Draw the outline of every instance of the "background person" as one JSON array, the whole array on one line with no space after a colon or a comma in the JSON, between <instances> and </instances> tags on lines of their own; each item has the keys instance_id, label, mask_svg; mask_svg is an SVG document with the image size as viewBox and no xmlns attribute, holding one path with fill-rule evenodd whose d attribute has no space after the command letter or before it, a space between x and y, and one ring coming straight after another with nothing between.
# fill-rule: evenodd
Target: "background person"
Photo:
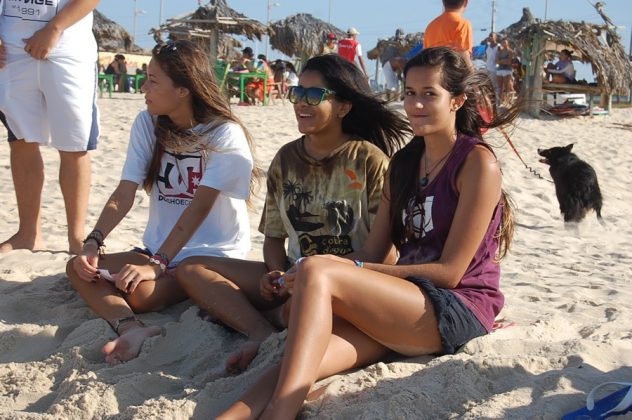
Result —
<instances>
[{"instance_id":1,"label":"background person","mask_svg":"<svg viewBox=\"0 0 632 420\"><path fill-rule=\"evenodd\" d=\"M496 56L497 70L496 69L497 78L500 94L500 105L507 105L511 100L514 93L513 82L513 61L515 57L515 53L511 48L508 39L504 38L501 42Z\"/></svg>"},{"instance_id":2,"label":"background person","mask_svg":"<svg viewBox=\"0 0 632 420\"><path fill-rule=\"evenodd\" d=\"M355 64L357 60L366 78L368 79L368 75L363 58L361 45L357 39L357 37L360 33L356 28L350 27L347 32L347 37L338 42L338 49L337 51L340 56Z\"/></svg>"},{"instance_id":3,"label":"background person","mask_svg":"<svg viewBox=\"0 0 632 420\"><path fill-rule=\"evenodd\" d=\"M335 54L337 51L337 38L335 34L333 33L329 33L323 46L322 54Z\"/></svg>"},{"instance_id":4,"label":"background person","mask_svg":"<svg viewBox=\"0 0 632 420\"><path fill-rule=\"evenodd\" d=\"M259 229L265 236L263 248L264 262L247 261L203 256L188 258L177 268L177 279L193 300L214 318L247 336L249 340L227 360L227 368L232 371L245 369L255 356L262 341L286 322L282 319L267 319L260 311L277 308L288 299L288 294L279 294L274 282L301 257L319 254L348 255L361 247L376 216L389 155L398 149L408 130L402 115L390 109L375 98L357 66L335 55L329 54L309 59L301 73L299 85L290 89L289 99L293 104L298 127L303 136L281 148L273 159L268 172L266 201Z\"/></svg>"},{"instance_id":5,"label":"background person","mask_svg":"<svg viewBox=\"0 0 632 420\"><path fill-rule=\"evenodd\" d=\"M499 47L497 40L497 32L492 32L489 36L486 49L485 50L486 66L487 72L488 72L496 90L496 96L499 96L499 93L497 77L497 65L496 58Z\"/></svg>"},{"instance_id":6,"label":"background person","mask_svg":"<svg viewBox=\"0 0 632 420\"><path fill-rule=\"evenodd\" d=\"M73 286L94 312L107 321L119 337L102 347L108 362L113 363L129 360L137 356L145 339L161 333L158 326L147 326L136 317L135 313L151 311L186 299L186 295L176 282L172 271L181 260L191 255L209 255L238 258L243 257L250 248L249 224L246 201L253 187L252 141L243 127L232 113L229 105L214 81L212 68L204 51L189 41L181 40L154 47L148 69L148 80L142 87L148 108L138 115L131 129L130 141L120 183L105 205L93 230L86 238L81 254L67 262L67 273ZM149 215L143 238L143 248L105 255L100 252L105 239L127 214L134 204L136 191L142 185L149 194ZM99 269L109 270L111 282Z\"/></svg>"},{"instance_id":7,"label":"background person","mask_svg":"<svg viewBox=\"0 0 632 420\"><path fill-rule=\"evenodd\" d=\"M572 61L572 51L564 48L559 54L559 58L558 62L554 64L550 63L546 68L547 82L564 84L565 83L575 83L575 70Z\"/></svg>"},{"instance_id":8,"label":"background person","mask_svg":"<svg viewBox=\"0 0 632 420\"><path fill-rule=\"evenodd\" d=\"M246 94L250 100L250 104L256 104L258 99L263 104L267 95L268 96L275 82L274 73L267 61L266 55L260 54L257 57L257 62L254 70L265 75L265 84L263 78L257 78L251 81L246 84Z\"/></svg>"},{"instance_id":9,"label":"background person","mask_svg":"<svg viewBox=\"0 0 632 420\"><path fill-rule=\"evenodd\" d=\"M17 233L0 244L0 252L21 249L37 250L44 248L41 231L40 206L44 180L44 165L39 147L49 143L60 152L59 182L64 200L68 230L68 248L71 253L79 253L82 247L91 181L91 163L88 151L95 149L99 132L96 102L97 66L97 46L92 31L92 12L99 0L59 0L59 2L42 2L13 10L18 12L9 15L7 4L0 16L0 57L0 111L4 112L9 126L18 139L9 143L11 168L18 210L19 224ZM37 9L39 20L34 20L28 12Z\"/></svg>"},{"instance_id":10,"label":"background person","mask_svg":"<svg viewBox=\"0 0 632 420\"><path fill-rule=\"evenodd\" d=\"M468 0L443 0L444 12L432 21L428 25L424 33L424 48L444 46L449 47L460 53L469 65L473 67L471 59L471 54L473 46L473 33L470 21L463 16L468 4Z\"/></svg>"}]
</instances>

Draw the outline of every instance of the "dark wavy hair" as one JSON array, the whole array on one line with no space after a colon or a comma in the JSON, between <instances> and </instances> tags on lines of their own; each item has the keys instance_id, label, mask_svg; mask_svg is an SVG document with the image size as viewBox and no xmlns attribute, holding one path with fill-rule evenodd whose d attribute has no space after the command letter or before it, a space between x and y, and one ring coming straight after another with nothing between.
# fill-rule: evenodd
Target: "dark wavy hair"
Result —
<instances>
[{"instance_id":1,"label":"dark wavy hair","mask_svg":"<svg viewBox=\"0 0 632 420\"><path fill-rule=\"evenodd\" d=\"M454 97L465 94L466 100L456 113L456 129L457 133L477 138L491 150L490 146L482 139L481 130L509 125L519 114L521 105L516 105L499 114L496 105L495 89L491 80L486 72L473 70L458 52L446 47L426 48L407 63L404 69L404 77L414 67L429 67L439 69L441 76L441 86ZM410 198L416 193L420 162L425 150L425 142L423 136L416 136L392 158L390 166L390 218L392 229L391 239L398 249L406 242L406 230L402 220L403 211L407 208ZM503 190L501 196L501 204L503 208L503 219L499 228L499 259L505 256L509 249L513 235L514 219L512 205L507 193ZM489 118L484 118L481 114L481 109L486 109L491 114Z\"/></svg>"},{"instance_id":2,"label":"dark wavy hair","mask_svg":"<svg viewBox=\"0 0 632 420\"><path fill-rule=\"evenodd\" d=\"M335 98L339 101L352 103L351 109L342 120L342 131L354 138L361 139L371 142L383 151L389 157L402 147L412 132L406 118L400 113L386 106L386 102L379 99L373 94L365 77L356 65L335 54L328 54L310 58L303 68L301 72L312 71L318 72L324 80L325 87L335 92Z\"/></svg>"},{"instance_id":3,"label":"dark wavy hair","mask_svg":"<svg viewBox=\"0 0 632 420\"><path fill-rule=\"evenodd\" d=\"M218 87L213 70L209 63L208 57L205 51L192 42L185 40L178 40L163 44L157 44L152 51L152 57L172 81L175 86L188 89L192 97L193 113L195 122L215 126L228 122L232 122L240 125L246 136L253 159L255 155L254 141L247 129L232 112L228 100ZM177 127L167 115L159 115L156 122L155 131L157 142L154 150L147 177L142 184L144 188L148 193L157 179L162 154L166 148L178 151L197 150L204 152L212 152L203 148L203 134L199 135ZM255 161L250 182L251 197L255 191L260 179L262 172Z\"/></svg>"}]
</instances>

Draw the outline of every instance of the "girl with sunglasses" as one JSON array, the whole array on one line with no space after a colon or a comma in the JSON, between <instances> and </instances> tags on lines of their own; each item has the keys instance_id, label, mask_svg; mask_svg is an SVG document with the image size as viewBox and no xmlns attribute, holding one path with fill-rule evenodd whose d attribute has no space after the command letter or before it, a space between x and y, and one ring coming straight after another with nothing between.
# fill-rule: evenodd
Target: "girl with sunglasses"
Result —
<instances>
[{"instance_id":1,"label":"girl with sunglasses","mask_svg":"<svg viewBox=\"0 0 632 420\"><path fill-rule=\"evenodd\" d=\"M516 111L485 123L477 109L477 96L484 95L494 98L494 87L487 74L474 72L460 54L447 47L425 49L406 65L404 107L415 135L408 145L393 157L375 223L362 249L357 252L355 261L332 256L310 256L300 262L294 274L286 274L285 287L292 287L293 309L290 314L286 345L280 365L272 368L236 403L221 418L295 418L311 388L318 379L379 361L392 351L408 356L428 354L451 354L468 341L490 331L495 317L503 306L503 296L499 289L499 258L506 254L512 235L512 212L501 186L500 164L480 134L481 127L495 127L509 122L517 115ZM385 262L385 258L394 247L399 251L399 261L394 266Z\"/></svg>"},{"instance_id":2,"label":"girl with sunglasses","mask_svg":"<svg viewBox=\"0 0 632 420\"><path fill-rule=\"evenodd\" d=\"M159 326L147 326L134 314L153 310L184 300L186 295L176 282L172 271L182 259L192 255L209 255L238 258L244 256L250 248L249 225L246 202L254 186L253 143L243 125L232 115L229 105L217 87L207 55L193 43L183 40L155 47L148 68L148 77L142 88L148 108L136 117L131 129L130 140L120 183L107 202L93 230L86 239L81 254L69 260L67 272L73 286L92 309L110 324L119 337L102 347L108 362L114 363L128 360L137 356L145 339L161 333ZM144 249L103 255L104 240L132 208L137 190L141 185L149 195L149 216L143 239Z\"/></svg>"},{"instance_id":3,"label":"girl with sunglasses","mask_svg":"<svg viewBox=\"0 0 632 420\"><path fill-rule=\"evenodd\" d=\"M227 360L227 369L233 371L244 370L255 356L262 341L285 324L278 316L280 311L273 311L274 316L266 318L261 312L280 307L289 297L286 292L279 293L278 280L299 258L317 254L350 255L361 247L374 220L380 200L384 174L388 164L388 157L397 150L408 133L408 125L401 114L388 108L374 97L363 75L356 66L336 55L314 57L307 62L299 78L299 85L291 88L289 95L302 137L283 146L274 158L268 171L266 202L259 229L265 236L263 248L264 262L193 256L182 263L176 273L179 282L193 300L213 317L248 337L247 342Z\"/></svg>"}]
</instances>

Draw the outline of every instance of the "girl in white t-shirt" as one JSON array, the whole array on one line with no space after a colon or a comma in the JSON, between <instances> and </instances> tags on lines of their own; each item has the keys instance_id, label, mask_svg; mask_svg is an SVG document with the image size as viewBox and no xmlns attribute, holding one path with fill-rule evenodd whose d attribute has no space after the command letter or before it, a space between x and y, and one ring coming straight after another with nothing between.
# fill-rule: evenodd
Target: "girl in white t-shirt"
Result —
<instances>
[{"instance_id":1,"label":"girl in white t-shirt","mask_svg":"<svg viewBox=\"0 0 632 420\"><path fill-rule=\"evenodd\" d=\"M106 204L93 230L86 238L81 255L69 260L67 272L74 287L93 310L110 324L119 337L103 346L107 361L111 363L129 360L137 356L145 338L162 333L158 326L147 326L135 317L134 312L147 312L184 300L186 295L176 282L171 271L182 259L192 255L216 256L242 258L250 248L249 227L246 202L254 186L253 143L246 130L231 113L229 106L215 84L206 54L191 42L178 41L155 47L148 68L148 78L142 89L146 97L147 110L140 113L132 126L127 156L120 183ZM149 216L143 239L144 249L105 255L101 253L104 240L132 208L136 191L141 185L150 195Z\"/></svg>"}]
</instances>

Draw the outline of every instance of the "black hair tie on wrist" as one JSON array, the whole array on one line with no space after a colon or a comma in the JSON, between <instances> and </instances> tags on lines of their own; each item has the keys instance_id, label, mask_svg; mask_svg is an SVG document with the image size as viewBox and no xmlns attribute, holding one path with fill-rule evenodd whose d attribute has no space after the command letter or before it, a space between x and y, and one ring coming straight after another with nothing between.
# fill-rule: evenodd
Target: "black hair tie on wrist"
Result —
<instances>
[{"instance_id":1,"label":"black hair tie on wrist","mask_svg":"<svg viewBox=\"0 0 632 420\"><path fill-rule=\"evenodd\" d=\"M105 247L104 242L104 237L103 233L99 230L95 229L87 235L87 236L83 242L84 246L89 240L93 240L97 243L98 253L101 256L105 254L104 250L102 249Z\"/></svg>"}]
</instances>

